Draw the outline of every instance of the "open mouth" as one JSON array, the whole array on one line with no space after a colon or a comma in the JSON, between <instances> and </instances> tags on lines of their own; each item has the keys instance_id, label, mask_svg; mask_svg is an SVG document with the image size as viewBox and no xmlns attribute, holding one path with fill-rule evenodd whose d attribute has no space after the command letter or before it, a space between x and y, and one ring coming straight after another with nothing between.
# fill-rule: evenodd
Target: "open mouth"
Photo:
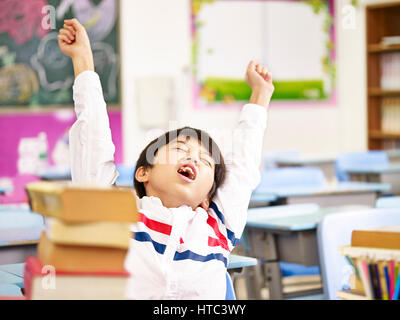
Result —
<instances>
[{"instance_id":1,"label":"open mouth","mask_svg":"<svg viewBox=\"0 0 400 320\"><path fill-rule=\"evenodd\" d=\"M193 181L196 179L196 175L197 175L196 169L192 164L188 163L189 164L185 164L181 165L177 171L178 174L186 181L192 182Z\"/></svg>"}]
</instances>

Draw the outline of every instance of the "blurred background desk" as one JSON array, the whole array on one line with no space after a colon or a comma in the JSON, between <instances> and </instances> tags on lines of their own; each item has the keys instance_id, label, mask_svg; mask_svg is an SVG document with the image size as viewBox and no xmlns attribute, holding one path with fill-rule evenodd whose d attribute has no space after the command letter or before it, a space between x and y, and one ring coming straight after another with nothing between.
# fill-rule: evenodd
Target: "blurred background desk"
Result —
<instances>
[{"instance_id":1,"label":"blurred background desk","mask_svg":"<svg viewBox=\"0 0 400 320\"><path fill-rule=\"evenodd\" d=\"M400 195L400 163L394 164L391 163L386 165L368 165L362 166L348 167L343 171L349 175L351 181L360 181L378 183L385 183L391 185L391 192L397 195Z\"/></svg>"},{"instance_id":2,"label":"blurred background desk","mask_svg":"<svg viewBox=\"0 0 400 320\"><path fill-rule=\"evenodd\" d=\"M259 200L264 195L268 196L272 195L276 195L276 200L273 204L283 205L288 204L311 203L315 203L323 207L342 205L351 205L356 204L365 205L371 207L375 206L376 201L380 194L390 190L390 185L378 183L344 182L343 183L331 184L327 184L323 186L316 187L304 186L269 188L259 188L252 194L251 202L253 201L253 197Z\"/></svg>"},{"instance_id":3,"label":"blurred background desk","mask_svg":"<svg viewBox=\"0 0 400 320\"><path fill-rule=\"evenodd\" d=\"M246 225L246 235L248 244L246 255L259 259L260 263L254 276L251 283L251 289L255 294L255 299L262 299L261 291L265 285L269 290L269 299L282 299L291 295L284 295L282 283L282 278L280 266L280 262L285 262L299 264L306 266L312 266L319 265L319 260L316 228L324 216L341 212L352 211L367 208L366 206L339 206L327 208L321 208L315 204L309 203L310 204L278 206L265 208L256 208L248 210L248 217ZM301 294L305 295L314 294L323 292L319 289L309 290Z\"/></svg>"}]
</instances>

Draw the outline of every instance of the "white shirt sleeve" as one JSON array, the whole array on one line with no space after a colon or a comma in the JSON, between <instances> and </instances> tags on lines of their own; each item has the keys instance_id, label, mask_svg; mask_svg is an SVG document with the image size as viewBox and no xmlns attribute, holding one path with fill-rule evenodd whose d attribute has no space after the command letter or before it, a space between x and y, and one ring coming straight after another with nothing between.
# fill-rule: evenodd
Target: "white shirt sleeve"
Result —
<instances>
[{"instance_id":1,"label":"white shirt sleeve","mask_svg":"<svg viewBox=\"0 0 400 320\"><path fill-rule=\"evenodd\" d=\"M111 138L111 133L106 106L103 96L101 84L98 74L92 71L84 71L76 77L73 87L73 97L75 105L75 111L77 118L69 132L70 155L72 182L90 182L102 184L114 184L118 176L114 162L114 156L115 148Z\"/></svg>"},{"instance_id":2,"label":"white shirt sleeve","mask_svg":"<svg viewBox=\"0 0 400 320\"><path fill-rule=\"evenodd\" d=\"M252 191L258 186L260 179L260 168L263 139L266 127L267 119L267 112L265 108L261 106L253 104L248 104L243 107L241 112L238 125L234 132L232 151L231 154L225 156L227 171L225 182L218 190L211 206L221 222L226 228L230 242L234 246L240 238L246 223L248 206Z\"/></svg>"}]
</instances>

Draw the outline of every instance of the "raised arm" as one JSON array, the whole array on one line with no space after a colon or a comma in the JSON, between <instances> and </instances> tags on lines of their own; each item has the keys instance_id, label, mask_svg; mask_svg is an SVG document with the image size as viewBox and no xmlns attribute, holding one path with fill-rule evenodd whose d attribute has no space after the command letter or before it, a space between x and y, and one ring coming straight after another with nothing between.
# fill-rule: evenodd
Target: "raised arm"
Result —
<instances>
[{"instance_id":1,"label":"raised arm","mask_svg":"<svg viewBox=\"0 0 400 320\"><path fill-rule=\"evenodd\" d=\"M94 63L89 39L85 29L75 18L70 20L65 20L63 28L59 31L58 41L61 51L72 59L74 69L75 79L73 87L73 97L77 119L71 128L69 134L70 154L72 181L77 182L93 182L103 184L113 184L118 177L118 173L115 168L114 159L115 148L112 141L105 101L104 100L99 76L94 71Z\"/></svg>"},{"instance_id":2,"label":"raised arm","mask_svg":"<svg viewBox=\"0 0 400 320\"><path fill-rule=\"evenodd\" d=\"M227 230L227 235L231 245L235 245L236 242L240 237L246 222L247 210L251 194L258 184L260 179L260 168L263 140L267 119L267 110L274 88L271 75L266 68L254 61L250 61L246 73L246 81L252 89L252 94L249 103L244 106L241 112L238 124L234 132L232 151L230 155L226 156L227 172L226 180L224 184L218 191L211 207L218 217L219 223L224 225Z\"/></svg>"}]
</instances>

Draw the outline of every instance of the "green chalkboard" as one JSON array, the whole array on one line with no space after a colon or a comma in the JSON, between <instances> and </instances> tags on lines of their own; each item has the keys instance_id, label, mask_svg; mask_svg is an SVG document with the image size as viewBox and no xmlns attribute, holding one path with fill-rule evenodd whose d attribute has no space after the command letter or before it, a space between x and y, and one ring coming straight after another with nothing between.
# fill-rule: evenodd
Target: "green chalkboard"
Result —
<instances>
[{"instance_id":1,"label":"green chalkboard","mask_svg":"<svg viewBox=\"0 0 400 320\"><path fill-rule=\"evenodd\" d=\"M63 25L63 20L75 17L85 26L91 41L96 71L100 77L106 102L110 104L119 104L120 100L119 65L119 45L118 41L119 29L119 5L118 0L1 0L0 4L0 110L9 107L64 106L73 104L72 85L74 80L73 67L70 58L62 54L58 46L57 39L58 31Z\"/></svg>"}]
</instances>

